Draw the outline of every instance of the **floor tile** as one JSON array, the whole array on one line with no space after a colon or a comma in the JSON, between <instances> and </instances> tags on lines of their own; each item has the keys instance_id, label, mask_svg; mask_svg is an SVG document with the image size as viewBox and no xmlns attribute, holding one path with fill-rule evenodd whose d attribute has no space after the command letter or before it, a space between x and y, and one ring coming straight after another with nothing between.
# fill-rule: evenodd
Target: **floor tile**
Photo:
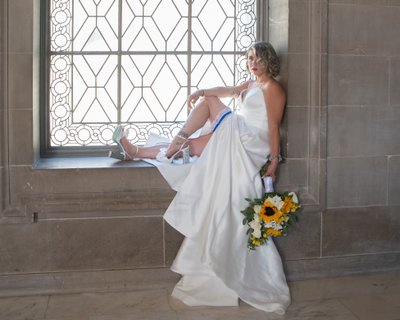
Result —
<instances>
[{"instance_id":1,"label":"floor tile","mask_svg":"<svg viewBox=\"0 0 400 320\"><path fill-rule=\"evenodd\" d=\"M123 315L115 315L97 316L93 316L89 317L89 320L177 320L179 319L175 311L171 311L173 310L165 311L149 310L145 311L139 310L133 310L132 313Z\"/></svg>"},{"instance_id":2,"label":"floor tile","mask_svg":"<svg viewBox=\"0 0 400 320\"><path fill-rule=\"evenodd\" d=\"M303 301L319 299L330 299L348 297L367 293L371 295L375 294L400 293L400 272L389 273L342 277L302 281L298 281L289 283L292 297L292 301Z\"/></svg>"},{"instance_id":3,"label":"floor tile","mask_svg":"<svg viewBox=\"0 0 400 320\"><path fill-rule=\"evenodd\" d=\"M47 305L49 298L46 296L29 296L25 297L20 297L0 298L0 319L3 320L35 320L44 318L45 313Z\"/></svg>"},{"instance_id":4,"label":"floor tile","mask_svg":"<svg viewBox=\"0 0 400 320\"><path fill-rule=\"evenodd\" d=\"M105 292L72 293L66 294L0 298L0 320L177 320L248 320L350 320L400 320L400 273L393 273L326 279L308 280L291 283L292 303L284 316L260 311L242 302L239 307L190 307L171 297L171 294L175 281L160 281L156 280L146 287L146 280L129 281L129 286L125 287L120 284L111 287Z\"/></svg>"},{"instance_id":5,"label":"floor tile","mask_svg":"<svg viewBox=\"0 0 400 320\"><path fill-rule=\"evenodd\" d=\"M41 320L90 320L90 317L88 316L79 316L69 317L65 317L62 315L57 315L59 316L55 317L40 319Z\"/></svg>"},{"instance_id":6,"label":"floor tile","mask_svg":"<svg viewBox=\"0 0 400 320\"><path fill-rule=\"evenodd\" d=\"M91 293L74 294L55 296L51 296L46 314L46 318L55 318L60 315L64 317L95 317L113 315L131 315L137 313L151 312L154 310L161 312L166 312L170 310L167 301L167 294L166 290L139 290L141 291L125 292Z\"/></svg>"},{"instance_id":7,"label":"floor tile","mask_svg":"<svg viewBox=\"0 0 400 320\"><path fill-rule=\"evenodd\" d=\"M246 320L250 319L255 320L266 320L264 319L272 320L285 319L287 318L271 313L266 313L262 311L254 309L245 309L237 307L211 307L207 308L199 307L192 307L191 309L181 310L177 311L178 316L178 320L222 320L226 319L233 320Z\"/></svg>"},{"instance_id":8,"label":"floor tile","mask_svg":"<svg viewBox=\"0 0 400 320\"><path fill-rule=\"evenodd\" d=\"M359 319L366 320L400 320L400 294L389 294L385 295L373 295L365 296L349 297L344 299L340 299L343 304L356 315Z\"/></svg>"},{"instance_id":9,"label":"floor tile","mask_svg":"<svg viewBox=\"0 0 400 320\"><path fill-rule=\"evenodd\" d=\"M304 302L295 302L289 307L284 319L297 320L359 320L355 315L336 299L329 300L319 300Z\"/></svg>"}]
</instances>

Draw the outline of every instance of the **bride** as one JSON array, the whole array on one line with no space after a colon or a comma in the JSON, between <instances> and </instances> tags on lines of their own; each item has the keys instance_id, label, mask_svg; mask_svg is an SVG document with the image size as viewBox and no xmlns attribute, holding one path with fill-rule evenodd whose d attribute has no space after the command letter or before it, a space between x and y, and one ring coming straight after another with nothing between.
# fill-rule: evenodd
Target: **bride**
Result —
<instances>
[{"instance_id":1,"label":"bride","mask_svg":"<svg viewBox=\"0 0 400 320\"><path fill-rule=\"evenodd\" d=\"M290 303L290 295L283 270L281 259L272 240L250 253L247 248L247 227L242 225L243 216L241 212L248 204L245 198L256 198L261 196L263 190L259 170L267 162L267 168L264 176L269 176L275 181L277 168L281 158L279 150L280 140L279 128L286 100L285 92L275 78L279 73L279 60L271 44L257 41L246 53L248 71L256 78L237 86L197 90L189 96L188 102L195 106L181 130L170 143L157 143L152 146L140 147L129 143L126 131L120 126L116 128L113 138L118 145L123 159L142 158L157 159L157 167L171 186L177 193L164 215L164 219L186 237L171 267L173 271L183 275L171 294L189 306L238 306L239 299L261 310L283 314ZM238 98L239 109L235 114L219 100L224 97ZM179 157L187 164L179 166L172 164ZM202 134L194 138L190 136L202 127ZM190 161L189 156L197 156L195 161ZM203 128L211 122L208 132Z\"/></svg>"}]
</instances>

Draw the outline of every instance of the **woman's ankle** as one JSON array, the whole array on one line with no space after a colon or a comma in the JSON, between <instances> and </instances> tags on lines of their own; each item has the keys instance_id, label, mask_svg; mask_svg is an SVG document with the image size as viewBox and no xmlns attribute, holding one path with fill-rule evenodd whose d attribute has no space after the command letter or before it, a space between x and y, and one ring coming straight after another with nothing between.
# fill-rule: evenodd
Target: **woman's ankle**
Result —
<instances>
[{"instance_id":1,"label":"woman's ankle","mask_svg":"<svg viewBox=\"0 0 400 320\"><path fill-rule=\"evenodd\" d=\"M178 132L179 133L175 136L178 137L186 141L187 140L189 139L190 135L191 134L186 133L183 128Z\"/></svg>"},{"instance_id":2,"label":"woman's ankle","mask_svg":"<svg viewBox=\"0 0 400 320\"><path fill-rule=\"evenodd\" d=\"M127 156L131 159L139 157L139 147L130 143L126 136L122 137L120 141L123 147L126 152Z\"/></svg>"},{"instance_id":3,"label":"woman's ankle","mask_svg":"<svg viewBox=\"0 0 400 320\"><path fill-rule=\"evenodd\" d=\"M172 155L183 147L188 141L187 135L186 134L183 136L178 133L171 142L166 151L166 155L168 158L172 156Z\"/></svg>"}]
</instances>

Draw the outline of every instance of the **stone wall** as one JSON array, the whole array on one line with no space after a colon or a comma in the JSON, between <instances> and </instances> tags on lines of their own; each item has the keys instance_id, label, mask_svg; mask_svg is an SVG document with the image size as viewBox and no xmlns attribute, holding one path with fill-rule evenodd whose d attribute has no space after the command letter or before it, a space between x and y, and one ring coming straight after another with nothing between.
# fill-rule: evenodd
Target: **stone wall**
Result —
<instances>
[{"instance_id":1,"label":"stone wall","mask_svg":"<svg viewBox=\"0 0 400 320\"><path fill-rule=\"evenodd\" d=\"M400 20L400 1L330 1L328 33L329 45L328 80L327 177L327 210L324 216L322 251L328 256L362 256L370 261L375 268L396 262L399 266L400 233L396 232L400 224L400 201L398 196L400 189L400 97L399 93L400 81L400 38L399 34Z\"/></svg>"},{"instance_id":2,"label":"stone wall","mask_svg":"<svg viewBox=\"0 0 400 320\"><path fill-rule=\"evenodd\" d=\"M398 269L400 265L400 200L397 196L400 192L400 71L400 2L393 0L346 1L300 0L270 0L269 36L283 60L282 82L289 94L283 129L283 151L288 160L280 167L278 190L290 189L299 192L304 208L299 222L289 237L276 241L283 258L289 280ZM141 162L121 164L106 158L73 158L39 159L38 36L38 0L5 0L0 3L0 75L0 130L1 134L0 157L0 276L15 276L58 272L168 268L183 238L163 222L162 214L174 195L156 169Z\"/></svg>"}]
</instances>

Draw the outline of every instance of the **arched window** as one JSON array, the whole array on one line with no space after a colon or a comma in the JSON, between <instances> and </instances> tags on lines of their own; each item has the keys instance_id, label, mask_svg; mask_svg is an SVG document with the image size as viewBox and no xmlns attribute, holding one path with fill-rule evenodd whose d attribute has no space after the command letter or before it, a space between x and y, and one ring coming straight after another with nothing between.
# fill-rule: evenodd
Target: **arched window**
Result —
<instances>
[{"instance_id":1,"label":"arched window","mask_svg":"<svg viewBox=\"0 0 400 320\"><path fill-rule=\"evenodd\" d=\"M111 138L113 130L118 123L130 127L129 140L140 145L145 142L150 131L172 138L187 116L186 100L189 93L198 88L205 88L217 85L235 85L246 79L243 51L259 37L260 22L265 20L265 16L260 18L260 11L265 15L266 9L260 10L258 3L266 2L252 0L67 0L49 0L44 8L46 41L42 41L43 59L42 92L43 104L46 109L42 124L44 128L42 140L44 153L66 151L102 150L112 143ZM233 107L233 101L226 101Z\"/></svg>"}]
</instances>

